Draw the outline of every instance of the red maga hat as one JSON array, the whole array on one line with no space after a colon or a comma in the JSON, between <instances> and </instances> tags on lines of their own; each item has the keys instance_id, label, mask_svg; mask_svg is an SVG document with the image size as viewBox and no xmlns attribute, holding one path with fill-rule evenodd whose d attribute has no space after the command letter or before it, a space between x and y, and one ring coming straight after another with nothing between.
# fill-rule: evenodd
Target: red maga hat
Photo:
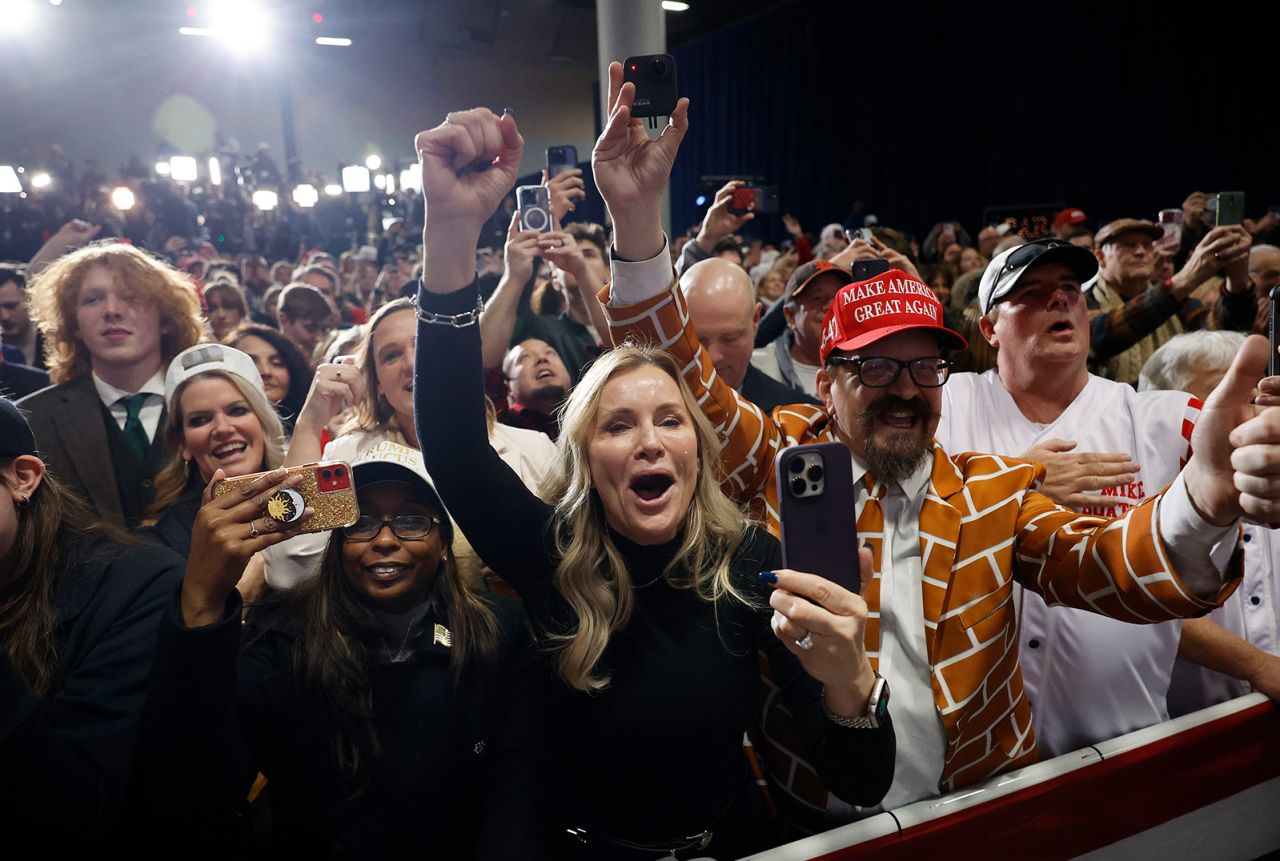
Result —
<instances>
[{"instance_id":1,"label":"red maga hat","mask_svg":"<svg viewBox=\"0 0 1280 861\"><path fill-rule=\"evenodd\" d=\"M925 329L935 335L944 349L966 349L966 339L944 325L943 307L930 287L901 270L893 269L864 281L852 283L842 288L834 299L823 322L820 356L824 362L832 350L857 350L888 335L911 329Z\"/></svg>"}]
</instances>

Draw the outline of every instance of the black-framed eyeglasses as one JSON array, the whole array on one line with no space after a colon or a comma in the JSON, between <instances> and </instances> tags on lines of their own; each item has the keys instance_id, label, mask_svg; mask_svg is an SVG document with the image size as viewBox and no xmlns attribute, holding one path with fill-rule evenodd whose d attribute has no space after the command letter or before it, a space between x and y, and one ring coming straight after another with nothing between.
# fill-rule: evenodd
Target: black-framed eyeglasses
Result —
<instances>
[{"instance_id":1,"label":"black-framed eyeglasses","mask_svg":"<svg viewBox=\"0 0 1280 861\"><path fill-rule=\"evenodd\" d=\"M440 522L439 517L420 515L401 515L388 520L365 515L360 517L354 524L344 527L342 531L347 540L360 542L373 540L385 526L389 526L396 537L402 540L420 540L428 536Z\"/></svg>"},{"instance_id":2,"label":"black-framed eyeglasses","mask_svg":"<svg viewBox=\"0 0 1280 861\"><path fill-rule=\"evenodd\" d=\"M896 382L904 369L908 370L914 383L920 387L931 388L942 386L948 379L953 363L940 357L923 357L905 361L884 357L871 357L867 358L832 356L828 361L850 365L854 368L862 385L870 387L887 387Z\"/></svg>"}]
</instances>

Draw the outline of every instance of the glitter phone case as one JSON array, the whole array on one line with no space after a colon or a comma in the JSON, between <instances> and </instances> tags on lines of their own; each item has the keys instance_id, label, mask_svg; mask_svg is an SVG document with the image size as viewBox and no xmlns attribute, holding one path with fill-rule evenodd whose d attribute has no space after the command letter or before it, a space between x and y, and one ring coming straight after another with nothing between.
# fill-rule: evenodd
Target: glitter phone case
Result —
<instances>
[{"instance_id":1,"label":"glitter phone case","mask_svg":"<svg viewBox=\"0 0 1280 861\"><path fill-rule=\"evenodd\" d=\"M289 468L289 474L303 474L303 482L292 488L276 487L267 500L265 515L287 527L302 516L304 509L309 506L315 510L315 515L301 528L300 533L315 533L351 525L359 518L360 514L350 467L345 461L307 464ZM214 490L214 498L236 491L265 473L260 472L224 480Z\"/></svg>"}]
</instances>

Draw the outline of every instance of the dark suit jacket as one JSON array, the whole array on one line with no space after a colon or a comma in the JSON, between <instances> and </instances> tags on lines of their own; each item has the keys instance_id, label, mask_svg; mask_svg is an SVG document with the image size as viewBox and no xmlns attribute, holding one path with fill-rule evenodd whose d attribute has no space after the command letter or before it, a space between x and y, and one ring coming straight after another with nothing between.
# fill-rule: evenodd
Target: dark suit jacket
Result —
<instances>
[{"instance_id":1,"label":"dark suit jacket","mask_svg":"<svg viewBox=\"0 0 1280 861\"><path fill-rule=\"evenodd\" d=\"M28 418L40 455L54 476L88 504L97 516L104 521L123 528L126 524L115 467L109 445L101 400L88 373L76 380L46 388L21 399L17 404ZM163 446L163 432L158 429L152 447ZM159 428L164 426L163 414Z\"/></svg>"},{"instance_id":2,"label":"dark suit jacket","mask_svg":"<svg viewBox=\"0 0 1280 861\"><path fill-rule=\"evenodd\" d=\"M767 413L779 406L796 403L805 403L818 404L818 402L802 391L772 378L752 365L748 365L747 371L739 390L742 396Z\"/></svg>"}]
</instances>

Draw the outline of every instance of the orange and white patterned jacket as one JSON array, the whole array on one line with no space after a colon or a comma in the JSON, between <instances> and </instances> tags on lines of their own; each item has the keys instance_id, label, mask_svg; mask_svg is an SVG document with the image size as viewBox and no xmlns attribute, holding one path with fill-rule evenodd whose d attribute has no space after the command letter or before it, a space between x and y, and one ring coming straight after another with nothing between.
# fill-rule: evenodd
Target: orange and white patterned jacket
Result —
<instances>
[{"instance_id":1,"label":"orange and white patterned jacket","mask_svg":"<svg viewBox=\"0 0 1280 861\"><path fill-rule=\"evenodd\" d=\"M1015 580L1043 595L1047 603L1077 607L1138 624L1202 614L1216 606L1234 589L1241 571L1239 552L1233 558L1228 580L1214 602L1203 601L1187 591L1172 568L1156 527L1162 493L1113 520L1080 514L1058 506L1035 489L1045 472L1040 464L986 454L949 455L935 444L933 469L919 520L926 638L934 699L948 739L940 788L946 792L1036 760L1036 744L1018 660L1018 636L1012 584ZM686 382L722 440L726 494L745 504L778 536L776 486L773 475L775 455L786 446L835 440L825 410L811 405L781 406L767 416L720 379L691 326L683 293L673 288L635 306L608 306L608 287L601 291L615 341L649 342L666 348L678 359ZM877 501L885 490L868 474L868 498L857 524L859 539L872 545L876 577L863 592L869 608L865 645L874 668L878 666L882 512Z\"/></svg>"}]
</instances>

